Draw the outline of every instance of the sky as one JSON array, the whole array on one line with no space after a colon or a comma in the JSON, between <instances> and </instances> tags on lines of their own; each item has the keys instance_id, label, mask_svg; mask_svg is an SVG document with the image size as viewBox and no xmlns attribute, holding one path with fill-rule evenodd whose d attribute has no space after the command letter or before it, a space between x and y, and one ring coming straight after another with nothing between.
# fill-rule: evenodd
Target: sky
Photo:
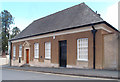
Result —
<instances>
[{"instance_id":1,"label":"sky","mask_svg":"<svg viewBox=\"0 0 120 82\"><path fill-rule=\"evenodd\" d=\"M43 17L54 13L59 11L70 7L81 3L84 1L82 0L68 0L70 1L66 0L45 0L47 1L41 0L9 0L9 3L8 0L4 0L4 1L1 0L0 3L0 12L4 10L8 10L12 15L14 18L14 25L13 23L10 27L12 28L17 26L21 30L25 29L29 24L33 22L33 21ZM118 29L118 1L120 0L84 0L85 4L87 4L92 10L96 12L96 11L100 14L102 18L113 26Z\"/></svg>"}]
</instances>

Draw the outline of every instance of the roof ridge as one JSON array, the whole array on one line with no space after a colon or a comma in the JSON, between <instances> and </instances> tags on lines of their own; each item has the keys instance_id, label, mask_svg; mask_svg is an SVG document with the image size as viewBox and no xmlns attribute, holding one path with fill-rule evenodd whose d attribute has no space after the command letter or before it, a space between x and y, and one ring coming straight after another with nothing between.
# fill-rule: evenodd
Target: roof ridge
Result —
<instances>
[{"instance_id":1,"label":"roof ridge","mask_svg":"<svg viewBox=\"0 0 120 82\"><path fill-rule=\"evenodd\" d=\"M24 33L24 30L28 28L31 24L35 22L43 19L53 15L58 13L72 8L82 4L86 4L83 2L81 3L68 8L61 10L49 15L43 17L35 20L33 21L31 21L33 22L29 24L26 28L22 30L20 34L16 35L14 38L21 34L23 31Z\"/></svg>"},{"instance_id":2,"label":"roof ridge","mask_svg":"<svg viewBox=\"0 0 120 82\"><path fill-rule=\"evenodd\" d=\"M68 8L61 10L51 14L38 19L37 19L32 22L35 22L39 20L41 20L45 18L53 15L61 12L66 10L70 9L79 5L83 5L81 4L87 5L83 2L81 3Z\"/></svg>"},{"instance_id":3,"label":"roof ridge","mask_svg":"<svg viewBox=\"0 0 120 82\"><path fill-rule=\"evenodd\" d=\"M96 13L89 7L83 2L83 3L78 4L74 6L67 8L64 9L56 12L52 14L46 16L33 21L31 21L33 22L29 24L21 33L14 37L14 39L17 38L25 37L27 36L31 36L35 34L35 35L38 34L49 32L59 30L66 29L78 26L89 24L93 23L102 22L104 21L101 17L96 14L98 13ZM49 20L46 22L44 21ZM46 23L43 23L44 22Z\"/></svg>"},{"instance_id":4,"label":"roof ridge","mask_svg":"<svg viewBox=\"0 0 120 82\"><path fill-rule=\"evenodd\" d=\"M85 3L85 5L88 9L94 13L94 15L95 15L104 21L102 18L103 17L101 17L96 13L87 5Z\"/></svg>"}]
</instances>

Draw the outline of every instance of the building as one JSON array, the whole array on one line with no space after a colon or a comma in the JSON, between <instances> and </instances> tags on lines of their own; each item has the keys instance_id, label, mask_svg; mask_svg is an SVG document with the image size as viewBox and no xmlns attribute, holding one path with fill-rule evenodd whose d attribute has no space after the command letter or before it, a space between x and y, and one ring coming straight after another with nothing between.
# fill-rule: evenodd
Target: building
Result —
<instances>
[{"instance_id":1,"label":"building","mask_svg":"<svg viewBox=\"0 0 120 82\"><path fill-rule=\"evenodd\" d=\"M102 19L99 14L96 13L89 8L85 3L81 3L81 4L74 6L58 12L42 18L34 21L19 34L14 38L10 40L12 45L11 50L11 65L14 66L21 66L25 64L28 64L32 66L43 67L62 67L73 68L94 69L118 69L118 35L119 31Z\"/></svg>"}]
</instances>

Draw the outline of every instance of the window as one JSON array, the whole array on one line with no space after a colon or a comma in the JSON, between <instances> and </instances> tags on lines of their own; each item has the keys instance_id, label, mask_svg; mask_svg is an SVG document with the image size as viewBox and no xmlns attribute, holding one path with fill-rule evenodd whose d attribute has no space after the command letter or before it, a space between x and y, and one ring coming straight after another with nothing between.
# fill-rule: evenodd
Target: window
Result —
<instances>
[{"instance_id":1,"label":"window","mask_svg":"<svg viewBox=\"0 0 120 82\"><path fill-rule=\"evenodd\" d=\"M51 42L46 42L45 45L45 59L51 59Z\"/></svg>"},{"instance_id":2,"label":"window","mask_svg":"<svg viewBox=\"0 0 120 82\"><path fill-rule=\"evenodd\" d=\"M35 43L34 46L34 58L39 58L39 43Z\"/></svg>"},{"instance_id":3,"label":"window","mask_svg":"<svg viewBox=\"0 0 120 82\"><path fill-rule=\"evenodd\" d=\"M22 45L20 45L19 48L19 57L22 57Z\"/></svg>"},{"instance_id":4,"label":"window","mask_svg":"<svg viewBox=\"0 0 120 82\"><path fill-rule=\"evenodd\" d=\"M16 52L16 48L17 47L13 46L13 58L15 58Z\"/></svg>"},{"instance_id":5,"label":"window","mask_svg":"<svg viewBox=\"0 0 120 82\"><path fill-rule=\"evenodd\" d=\"M89 61L88 60L88 38L80 38L82 39L78 39L77 42L77 60Z\"/></svg>"},{"instance_id":6,"label":"window","mask_svg":"<svg viewBox=\"0 0 120 82\"><path fill-rule=\"evenodd\" d=\"M9 40L8 43L8 54L10 54L11 44Z\"/></svg>"}]
</instances>

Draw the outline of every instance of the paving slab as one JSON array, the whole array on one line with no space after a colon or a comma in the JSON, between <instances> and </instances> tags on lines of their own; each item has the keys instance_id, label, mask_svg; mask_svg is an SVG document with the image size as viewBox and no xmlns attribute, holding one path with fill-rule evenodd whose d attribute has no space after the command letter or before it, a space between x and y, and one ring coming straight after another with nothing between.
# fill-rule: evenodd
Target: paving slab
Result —
<instances>
[{"instance_id":1,"label":"paving slab","mask_svg":"<svg viewBox=\"0 0 120 82\"><path fill-rule=\"evenodd\" d=\"M43 67L24 67L10 66L3 66L2 69L13 69L17 70L32 71L39 72L52 73L61 74L72 75L81 76L96 77L106 78L119 79L119 76L118 78L120 71L112 70L104 70L90 69L83 69L69 68L57 68Z\"/></svg>"}]
</instances>

